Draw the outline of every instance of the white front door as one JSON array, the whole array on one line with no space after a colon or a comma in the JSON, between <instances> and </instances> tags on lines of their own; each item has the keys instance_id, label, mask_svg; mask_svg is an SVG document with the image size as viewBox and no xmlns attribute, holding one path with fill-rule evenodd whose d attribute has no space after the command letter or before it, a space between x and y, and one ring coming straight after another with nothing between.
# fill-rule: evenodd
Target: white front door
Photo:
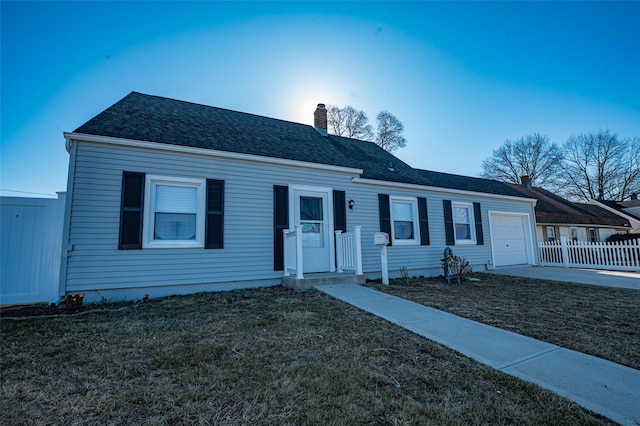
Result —
<instances>
[{"instance_id":1,"label":"white front door","mask_svg":"<svg viewBox=\"0 0 640 426\"><path fill-rule=\"evenodd\" d=\"M331 249L332 243L329 211L329 192L324 192L309 190L295 190L294 191L294 225L302 225L303 265L303 273L322 272L327 272L331 270Z\"/></svg>"}]
</instances>

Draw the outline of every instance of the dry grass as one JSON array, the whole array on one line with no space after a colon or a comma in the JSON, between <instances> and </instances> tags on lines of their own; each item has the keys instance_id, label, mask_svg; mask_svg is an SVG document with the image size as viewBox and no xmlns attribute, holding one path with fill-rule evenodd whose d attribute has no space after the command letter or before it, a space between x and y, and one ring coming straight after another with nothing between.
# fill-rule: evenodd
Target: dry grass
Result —
<instances>
[{"instance_id":1,"label":"dry grass","mask_svg":"<svg viewBox=\"0 0 640 426\"><path fill-rule=\"evenodd\" d=\"M280 425L553 424L608 424L609 422L552 393L479 364L452 351L317 292L297 293L279 287L275 288L170 298L103 311L97 310L78 315L13 320L2 318L0 424L169 424Z\"/></svg>"},{"instance_id":2,"label":"dry grass","mask_svg":"<svg viewBox=\"0 0 640 426\"><path fill-rule=\"evenodd\" d=\"M447 285L443 278L418 278L393 280L390 286L369 282L372 288L477 321L616 362L640 370L640 291L497 275L485 274L473 274L482 281Z\"/></svg>"}]
</instances>

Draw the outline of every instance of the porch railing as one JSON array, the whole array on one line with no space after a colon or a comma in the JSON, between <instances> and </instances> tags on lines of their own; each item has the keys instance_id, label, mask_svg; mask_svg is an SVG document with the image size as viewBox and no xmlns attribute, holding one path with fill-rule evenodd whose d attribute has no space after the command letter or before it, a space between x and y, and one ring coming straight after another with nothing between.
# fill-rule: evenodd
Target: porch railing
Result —
<instances>
[{"instance_id":1,"label":"porch railing","mask_svg":"<svg viewBox=\"0 0 640 426\"><path fill-rule=\"evenodd\" d=\"M596 243L568 241L567 237L561 237L560 241L554 242L539 242L540 263L544 266L555 266L574 267L631 271L640 270L640 240L605 243Z\"/></svg>"},{"instance_id":2,"label":"porch railing","mask_svg":"<svg viewBox=\"0 0 640 426\"><path fill-rule=\"evenodd\" d=\"M353 231L344 233L341 231L335 231L336 237L336 272L341 273L345 270L354 271L356 275L362 275L361 232L361 226L355 226Z\"/></svg>"},{"instance_id":3,"label":"porch railing","mask_svg":"<svg viewBox=\"0 0 640 426\"><path fill-rule=\"evenodd\" d=\"M302 225L296 225L294 230L283 230L284 238L284 276L290 276L291 271L295 272L297 279L303 279L303 266L302 243Z\"/></svg>"},{"instance_id":4,"label":"porch railing","mask_svg":"<svg viewBox=\"0 0 640 426\"><path fill-rule=\"evenodd\" d=\"M345 271L352 271L357 275L362 275L361 230L361 226L356 226L353 231L343 233L340 231L336 231L336 251L335 256L336 266L336 272L341 273ZM302 231L302 226L298 225L293 229L283 230L284 244L284 267L283 276L289 276L294 273L297 279L304 279L303 268Z\"/></svg>"}]
</instances>

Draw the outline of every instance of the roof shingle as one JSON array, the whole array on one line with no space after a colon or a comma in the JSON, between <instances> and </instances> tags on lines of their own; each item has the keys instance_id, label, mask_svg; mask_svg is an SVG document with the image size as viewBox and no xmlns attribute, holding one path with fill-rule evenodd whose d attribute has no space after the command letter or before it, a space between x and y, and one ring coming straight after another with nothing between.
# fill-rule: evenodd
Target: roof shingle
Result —
<instances>
[{"instance_id":1,"label":"roof shingle","mask_svg":"<svg viewBox=\"0 0 640 426\"><path fill-rule=\"evenodd\" d=\"M214 107L134 92L125 97L75 130L78 133L177 145L306 162L362 169L364 178L520 197L526 196L497 181L415 169L381 148L375 143L331 135L323 136L311 126L297 123Z\"/></svg>"}]
</instances>

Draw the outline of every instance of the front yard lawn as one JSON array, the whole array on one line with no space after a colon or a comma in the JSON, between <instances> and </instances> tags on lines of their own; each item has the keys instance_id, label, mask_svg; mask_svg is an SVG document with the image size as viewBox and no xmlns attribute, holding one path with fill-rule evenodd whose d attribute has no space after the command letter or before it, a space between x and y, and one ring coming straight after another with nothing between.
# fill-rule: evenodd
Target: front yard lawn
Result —
<instances>
[{"instance_id":1,"label":"front yard lawn","mask_svg":"<svg viewBox=\"0 0 640 426\"><path fill-rule=\"evenodd\" d=\"M1 317L0 369L2 373L0 400L0 424L141 424L290 425L545 424L585 425L611 423L556 394L481 365L442 346L315 291L298 293L279 287L169 298L128 305L110 305L73 315L16 319ZM431 283L405 287L428 294ZM462 292L467 285L440 290Z\"/></svg>"},{"instance_id":2,"label":"front yard lawn","mask_svg":"<svg viewBox=\"0 0 640 426\"><path fill-rule=\"evenodd\" d=\"M640 370L640 291L634 290L540 280L482 273L474 275L480 282L466 281L461 284L447 285L443 278L416 278L392 280L389 287L375 282L368 282L370 287L444 311L571 349L613 361Z\"/></svg>"}]
</instances>

